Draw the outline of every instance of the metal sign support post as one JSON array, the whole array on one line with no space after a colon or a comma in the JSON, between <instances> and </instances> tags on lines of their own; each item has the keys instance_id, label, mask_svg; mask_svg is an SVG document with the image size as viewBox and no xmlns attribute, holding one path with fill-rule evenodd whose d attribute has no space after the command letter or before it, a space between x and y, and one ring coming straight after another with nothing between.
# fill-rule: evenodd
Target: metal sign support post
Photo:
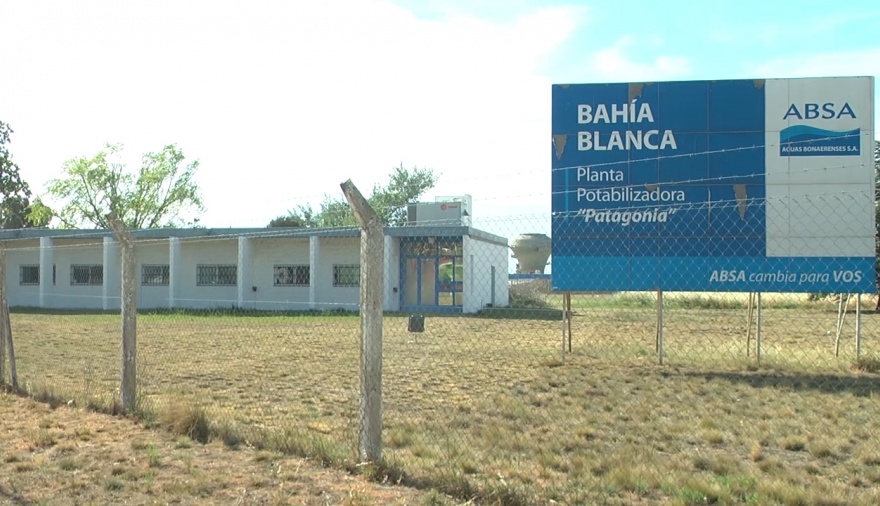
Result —
<instances>
[{"instance_id":1,"label":"metal sign support post","mask_svg":"<svg viewBox=\"0 0 880 506\"><path fill-rule=\"evenodd\" d=\"M566 326L567 312L566 299L566 295L564 292L562 295L562 316L561 320L562 328L561 355L561 359L564 363L565 358L566 342L567 324Z\"/></svg>"},{"instance_id":2,"label":"metal sign support post","mask_svg":"<svg viewBox=\"0 0 880 506\"><path fill-rule=\"evenodd\" d=\"M861 305L861 293L858 293L856 297L856 359L860 358L861 344L861 313L860 309Z\"/></svg>"},{"instance_id":3,"label":"metal sign support post","mask_svg":"<svg viewBox=\"0 0 880 506\"><path fill-rule=\"evenodd\" d=\"M845 294L840 294L838 312L838 316L836 328L835 347L835 356L839 356L840 344L840 340L849 303L850 295L849 293Z\"/></svg>"},{"instance_id":4,"label":"metal sign support post","mask_svg":"<svg viewBox=\"0 0 880 506\"><path fill-rule=\"evenodd\" d=\"M756 358L759 365L761 361L762 345L762 325L763 321L762 308L762 299L761 292L758 292L756 298Z\"/></svg>"},{"instance_id":5,"label":"metal sign support post","mask_svg":"<svg viewBox=\"0 0 880 506\"><path fill-rule=\"evenodd\" d=\"M660 365L663 365L664 348L663 347L663 292L659 288L657 291L657 323L656 346L658 357L658 361Z\"/></svg>"}]
</instances>

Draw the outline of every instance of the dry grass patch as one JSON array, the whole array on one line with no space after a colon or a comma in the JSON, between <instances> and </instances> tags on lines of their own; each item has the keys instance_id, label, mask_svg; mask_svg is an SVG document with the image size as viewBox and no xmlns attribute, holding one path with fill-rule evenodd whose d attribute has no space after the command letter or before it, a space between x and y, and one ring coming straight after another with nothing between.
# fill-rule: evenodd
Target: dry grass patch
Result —
<instances>
[{"instance_id":1,"label":"dry grass patch","mask_svg":"<svg viewBox=\"0 0 880 506\"><path fill-rule=\"evenodd\" d=\"M67 471L73 471L77 470L81 468L81 464L77 460L73 458L68 457L62 459L58 461L58 466L60 470Z\"/></svg>"},{"instance_id":2,"label":"dry grass patch","mask_svg":"<svg viewBox=\"0 0 880 506\"><path fill-rule=\"evenodd\" d=\"M815 457L819 459L835 458L835 452L830 443L824 440L817 440L819 441L814 441L808 444L808 451Z\"/></svg>"},{"instance_id":3,"label":"dry grass patch","mask_svg":"<svg viewBox=\"0 0 880 506\"><path fill-rule=\"evenodd\" d=\"M40 449L45 449L54 446L57 441L55 434L51 430L41 427L40 428L32 432L31 441L32 439L32 447Z\"/></svg>"},{"instance_id":4,"label":"dry grass patch","mask_svg":"<svg viewBox=\"0 0 880 506\"><path fill-rule=\"evenodd\" d=\"M207 413L204 409L192 402L178 400L173 402L162 412L161 419L161 425L173 434L185 436L201 443L207 443L212 435Z\"/></svg>"},{"instance_id":5,"label":"dry grass patch","mask_svg":"<svg viewBox=\"0 0 880 506\"><path fill-rule=\"evenodd\" d=\"M719 430L709 430L703 432L702 436L705 441L712 445L722 445L725 441L725 433Z\"/></svg>"},{"instance_id":6,"label":"dry grass patch","mask_svg":"<svg viewBox=\"0 0 880 506\"><path fill-rule=\"evenodd\" d=\"M162 431L152 431L129 420L64 406L48 411L47 406L7 394L0 394L0 429L4 432L3 449L5 453L0 461L0 490L9 501L18 504L187 504L209 502L213 504L283 504L330 505L353 504L354 499L370 504L431 504L444 505L453 504L437 494L369 482L364 479L344 472L319 467L309 461L269 451L261 452L259 459L251 448L230 451L220 443L194 444L181 448L177 443L181 437ZM48 449L34 447L27 430L37 418L40 424L58 431L56 444ZM84 445L73 428L89 428L90 440Z\"/></svg>"},{"instance_id":7,"label":"dry grass patch","mask_svg":"<svg viewBox=\"0 0 880 506\"><path fill-rule=\"evenodd\" d=\"M781 447L786 450L794 452L798 452L806 450L807 443L805 438L800 436L787 436L783 438L781 443Z\"/></svg>"},{"instance_id":8,"label":"dry grass patch","mask_svg":"<svg viewBox=\"0 0 880 506\"><path fill-rule=\"evenodd\" d=\"M866 477L880 446L873 421L880 417L880 381L867 364L853 374L853 343L846 341L838 358L834 354L835 305L769 303L764 314L762 364L745 355L745 308L740 301L718 303L701 296L677 300L664 316L665 366L656 366L654 314L649 300L599 299L578 306L573 326L573 354L561 355L559 321L428 316L426 331L412 339L404 318L386 317L383 347L385 454L395 472L370 472L376 477L436 488L466 500L579 503L686 503L698 497L723 503L813 500L821 495L785 491L807 484L831 498L857 504L877 499L880 486ZM161 414L165 405L172 408L159 422L187 439L192 435L243 450L251 446L310 457L322 464L351 468L356 452L358 397L358 318L321 317L145 315L139 319L139 357L149 357L141 378L143 394ZM118 318L113 316L62 316L14 314L21 378L50 385L59 399L80 399L86 375L93 395L114 391L118 380ZM880 354L880 315L863 314L863 357ZM847 483L853 473L866 476L858 485ZM199 451L202 445L175 449ZM95 429L86 438L102 437Z\"/></svg>"},{"instance_id":9,"label":"dry grass patch","mask_svg":"<svg viewBox=\"0 0 880 506\"><path fill-rule=\"evenodd\" d=\"M859 373L880 374L880 357L868 356L870 357L861 357L854 360L851 367L853 371Z\"/></svg>"}]
</instances>

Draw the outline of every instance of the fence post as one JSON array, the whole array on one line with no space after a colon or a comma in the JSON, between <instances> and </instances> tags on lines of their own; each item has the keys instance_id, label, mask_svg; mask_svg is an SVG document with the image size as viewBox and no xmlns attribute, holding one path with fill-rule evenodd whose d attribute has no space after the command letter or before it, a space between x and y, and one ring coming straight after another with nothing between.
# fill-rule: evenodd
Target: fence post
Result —
<instances>
[{"instance_id":1,"label":"fence post","mask_svg":"<svg viewBox=\"0 0 880 506\"><path fill-rule=\"evenodd\" d=\"M122 298L121 302L122 324L122 359L121 402L123 411L130 414L136 407L137 380L136 376L137 348L136 329L137 307L136 264L135 246L133 236L126 226L113 215L108 215L107 219L121 247L122 263Z\"/></svg>"},{"instance_id":2,"label":"fence post","mask_svg":"<svg viewBox=\"0 0 880 506\"><path fill-rule=\"evenodd\" d=\"M5 315L8 311L8 305L3 303L6 301L6 253L4 244L0 241L0 384L4 384L6 380L5 369L5 355L6 343L12 337L7 335L5 325L2 323L5 322Z\"/></svg>"},{"instance_id":3,"label":"fence post","mask_svg":"<svg viewBox=\"0 0 880 506\"><path fill-rule=\"evenodd\" d=\"M5 351L9 361L9 368L10 384L15 391L19 391L19 386L12 331L8 303L6 284L6 256L5 245L0 242L0 317L0 335L2 335L2 341L0 341L0 346ZM0 372L0 384L5 380L5 374ZM4 354L0 349L0 357ZM0 371L4 368L0 365ZM0 364L3 362L0 358Z\"/></svg>"},{"instance_id":4,"label":"fence post","mask_svg":"<svg viewBox=\"0 0 880 506\"><path fill-rule=\"evenodd\" d=\"M361 332L360 363L360 399L359 456L362 462L375 462L381 458L382 406L382 347L384 284L384 235L383 224L378 216L350 179L340 185L361 229L360 256L360 327Z\"/></svg>"}]
</instances>

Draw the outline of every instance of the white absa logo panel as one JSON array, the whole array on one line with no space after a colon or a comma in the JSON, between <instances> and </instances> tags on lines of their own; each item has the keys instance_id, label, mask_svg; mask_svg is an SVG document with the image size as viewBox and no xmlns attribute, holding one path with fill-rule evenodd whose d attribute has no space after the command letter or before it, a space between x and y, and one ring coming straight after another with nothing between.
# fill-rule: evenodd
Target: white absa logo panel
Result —
<instances>
[{"instance_id":1,"label":"white absa logo panel","mask_svg":"<svg viewBox=\"0 0 880 506\"><path fill-rule=\"evenodd\" d=\"M832 78L773 79L766 80L765 101L767 212L767 257L874 257L874 228L873 203L874 199L873 136L873 77L836 77Z\"/></svg>"}]
</instances>

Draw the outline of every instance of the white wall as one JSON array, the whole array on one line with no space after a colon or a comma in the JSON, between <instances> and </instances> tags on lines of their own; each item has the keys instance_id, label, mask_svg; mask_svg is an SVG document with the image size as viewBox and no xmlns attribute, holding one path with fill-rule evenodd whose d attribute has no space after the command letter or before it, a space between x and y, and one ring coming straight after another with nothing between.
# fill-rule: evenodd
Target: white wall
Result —
<instances>
[{"instance_id":1,"label":"white wall","mask_svg":"<svg viewBox=\"0 0 880 506\"><path fill-rule=\"evenodd\" d=\"M402 288L400 285L400 239L396 237L385 236L385 257L384 270L385 280L383 309L386 311L400 311L400 292Z\"/></svg>"},{"instance_id":2,"label":"white wall","mask_svg":"<svg viewBox=\"0 0 880 506\"><path fill-rule=\"evenodd\" d=\"M58 239L53 241L54 262L56 270L56 277L54 289L51 293L46 294L46 306L52 308L66 308L99 309L103 308L104 293L103 284L83 286L85 285L71 285L71 265L103 265L104 258L103 251L103 239ZM47 270L46 275L51 277L51 271Z\"/></svg>"},{"instance_id":3,"label":"white wall","mask_svg":"<svg viewBox=\"0 0 880 506\"><path fill-rule=\"evenodd\" d=\"M360 238L314 238L316 248L312 251L309 238L257 238L244 240L244 252L250 251L250 258L244 258L242 274L237 278L247 282L240 293L238 286L197 286L197 264L239 265L239 241L237 237L217 239L180 239L174 305L180 308L228 308L241 306L261 310L345 309L356 310L359 305L360 287L333 287L333 265L360 265ZM100 239L54 239L44 258L56 265L56 284L51 284L51 267L47 270L48 284L44 286L43 299L46 308L97 309L118 309L120 304L121 285L119 250L115 241L108 241L105 255L105 242ZM491 266L496 266L495 306L508 305L507 260L508 248L465 236L463 242L464 270L464 312L475 312L491 303ZM40 265L40 240L16 241L7 248L7 292L10 306L40 307L40 285L19 285L21 265ZM150 239L137 242L137 279L139 308L169 308L172 286L143 286L143 265L170 265L170 239ZM400 238L385 237L385 310L398 311L400 304ZM314 287L274 286L274 265L311 265ZM103 267L103 276L108 285L70 286L71 264L104 265L105 260L115 265Z\"/></svg>"},{"instance_id":4,"label":"white wall","mask_svg":"<svg viewBox=\"0 0 880 506\"><path fill-rule=\"evenodd\" d=\"M258 287L255 293L250 287L246 287L244 307L265 310L304 310L309 308L309 286L274 286L274 265L310 265L309 238L258 238L251 240L252 261L250 265L250 277L253 286Z\"/></svg>"},{"instance_id":5,"label":"white wall","mask_svg":"<svg viewBox=\"0 0 880 506\"><path fill-rule=\"evenodd\" d=\"M495 269L494 296L494 307L503 307L509 305L508 266L508 255L509 249L505 246L483 241L466 235L463 239L464 273L464 291L463 312L472 313L484 308L493 303L492 269L493 265Z\"/></svg>"},{"instance_id":6,"label":"white wall","mask_svg":"<svg viewBox=\"0 0 880 506\"><path fill-rule=\"evenodd\" d=\"M121 253L121 246L117 241L110 237L104 237L102 241L102 259L103 267L102 272L103 278L102 301L102 308L106 310L121 307L122 282L122 277L121 268L122 264Z\"/></svg>"},{"instance_id":7,"label":"white wall","mask_svg":"<svg viewBox=\"0 0 880 506\"><path fill-rule=\"evenodd\" d=\"M337 307L357 310L359 299L359 287L333 287L333 264L359 264L359 238L320 238L315 271L310 274L315 280L315 305L311 304L310 287L274 286L274 265L310 265L310 238L257 238L246 240L251 258L244 263L246 287L242 291L242 307L269 310L302 310L311 308L326 309ZM121 301L120 267L118 247L114 241L110 241L106 256L103 239L53 239L51 257L56 267L56 283L51 285L51 268L47 270L50 284L44 294L45 308L118 309ZM175 308L228 308L239 305L239 286L197 286L197 264L239 265L239 238L202 239L181 239L178 259L179 267L175 290ZM40 240L17 241L7 249L7 291L10 306L40 307L40 285L18 285L21 265L40 265ZM143 286L143 265L168 265L170 261L170 239L150 239L137 242L137 268L138 304L141 308L169 308L171 286ZM106 291L103 284L92 286L70 286L70 266L75 264L102 265L108 260L115 265L103 267L103 275L108 284ZM386 285L396 287L399 275L397 271L398 254L395 249L386 261L393 262ZM396 249L397 240L391 242Z\"/></svg>"},{"instance_id":8,"label":"white wall","mask_svg":"<svg viewBox=\"0 0 880 506\"><path fill-rule=\"evenodd\" d=\"M137 266L136 272L138 291L138 307L150 309L165 308L169 307L169 298L170 290L169 286L143 286L143 265L169 265L169 239L157 239L136 242Z\"/></svg>"},{"instance_id":9,"label":"white wall","mask_svg":"<svg viewBox=\"0 0 880 506\"><path fill-rule=\"evenodd\" d=\"M320 239L320 255L317 273L313 272L317 283L316 292L316 308L320 310L326 310L338 308L353 310L358 308L360 287L333 287L333 264L352 264L359 265L360 245L360 238L321 238Z\"/></svg>"},{"instance_id":10,"label":"white wall","mask_svg":"<svg viewBox=\"0 0 880 506\"><path fill-rule=\"evenodd\" d=\"M6 288L7 298L9 306L30 307L39 307L39 285L20 285L20 268L24 265L39 265L39 239L34 240L16 241L7 247L6 256ZM51 269L48 274L51 276Z\"/></svg>"},{"instance_id":11,"label":"white wall","mask_svg":"<svg viewBox=\"0 0 880 506\"><path fill-rule=\"evenodd\" d=\"M180 262L180 268L181 278L177 280L177 295L175 302L178 307L199 309L212 308L231 308L238 305L238 286L197 286L197 265L202 264L217 265L238 265L238 238L210 239L202 238L198 239L181 239Z\"/></svg>"}]
</instances>

